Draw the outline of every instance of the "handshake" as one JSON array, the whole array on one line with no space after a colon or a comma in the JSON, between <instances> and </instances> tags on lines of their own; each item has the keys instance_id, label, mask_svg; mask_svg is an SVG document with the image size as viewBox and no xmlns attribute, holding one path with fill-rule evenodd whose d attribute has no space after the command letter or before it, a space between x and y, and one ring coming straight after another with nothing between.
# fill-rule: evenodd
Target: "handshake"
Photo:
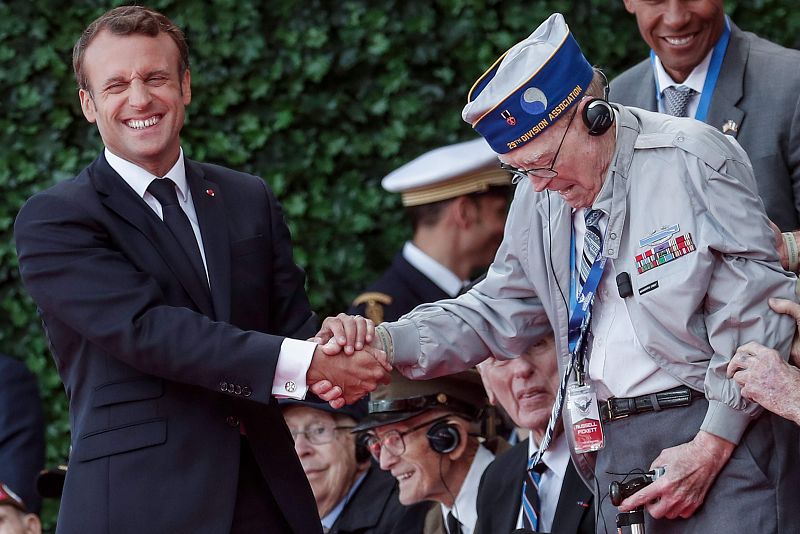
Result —
<instances>
[{"instance_id":1,"label":"handshake","mask_svg":"<svg viewBox=\"0 0 800 534\"><path fill-rule=\"evenodd\" d=\"M373 343L375 326L373 322L360 316L349 316L344 314L325 319L319 332L310 340L318 344L315 350L307 375L307 381L312 392L335 408L340 408L346 404L351 404L375 389L380 384L388 384L392 368L384 351L371 345Z\"/></svg>"}]
</instances>

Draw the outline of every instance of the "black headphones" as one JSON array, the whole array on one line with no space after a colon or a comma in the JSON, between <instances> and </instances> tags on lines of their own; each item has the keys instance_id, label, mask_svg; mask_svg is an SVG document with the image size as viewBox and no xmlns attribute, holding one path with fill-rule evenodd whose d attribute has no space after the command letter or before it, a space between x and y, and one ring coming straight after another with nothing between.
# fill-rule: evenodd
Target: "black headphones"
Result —
<instances>
[{"instance_id":1,"label":"black headphones","mask_svg":"<svg viewBox=\"0 0 800 534\"><path fill-rule=\"evenodd\" d=\"M426 433L431 449L440 454L447 454L455 450L460 445L460 435L458 426L449 421L443 420L432 425Z\"/></svg>"},{"instance_id":2,"label":"black headphones","mask_svg":"<svg viewBox=\"0 0 800 534\"><path fill-rule=\"evenodd\" d=\"M587 126L589 135L596 136L602 135L608 131L613 124L614 120L614 115L613 110L608 101L608 97L610 89L610 85L607 78L603 72L598 69L593 69L602 76L605 82L604 93L604 98L593 98L587 103L582 112L583 123Z\"/></svg>"},{"instance_id":3,"label":"black headphones","mask_svg":"<svg viewBox=\"0 0 800 534\"><path fill-rule=\"evenodd\" d=\"M356 435L355 444L355 454L356 462L360 464L372 458L368 445L370 438L369 432L361 432Z\"/></svg>"}]
</instances>

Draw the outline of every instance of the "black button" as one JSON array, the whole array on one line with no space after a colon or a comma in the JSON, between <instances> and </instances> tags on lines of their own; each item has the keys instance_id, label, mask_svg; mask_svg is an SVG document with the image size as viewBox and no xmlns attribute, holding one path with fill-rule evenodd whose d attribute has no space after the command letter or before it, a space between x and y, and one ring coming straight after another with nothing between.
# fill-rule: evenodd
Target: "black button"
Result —
<instances>
[{"instance_id":1,"label":"black button","mask_svg":"<svg viewBox=\"0 0 800 534\"><path fill-rule=\"evenodd\" d=\"M226 422L230 427L234 427L238 428L240 425L240 421L238 417L231 415L226 417Z\"/></svg>"},{"instance_id":2,"label":"black button","mask_svg":"<svg viewBox=\"0 0 800 534\"><path fill-rule=\"evenodd\" d=\"M221 391L226 392L228 387L228 386L227 382L223 381L220 382L220 387Z\"/></svg>"},{"instance_id":3,"label":"black button","mask_svg":"<svg viewBox=\"0 0 800 534\"><path fill-rule=\"evenodd\" d=\"M247 397L251 396L252 392L250 388L246 386L245 385L242 389L242 394L246 397Z\"/></svg>"},{"instance_id":4,"label":"black button","mask_svg":"<svg viewBox=\"0 0 800 534\"><path fill-rule=\"evenodd\" d=\"M238 395L241 395L242 391L242 387L240 385L236 384L234 388L234 393Z\"/></svg>"}]
</instances>

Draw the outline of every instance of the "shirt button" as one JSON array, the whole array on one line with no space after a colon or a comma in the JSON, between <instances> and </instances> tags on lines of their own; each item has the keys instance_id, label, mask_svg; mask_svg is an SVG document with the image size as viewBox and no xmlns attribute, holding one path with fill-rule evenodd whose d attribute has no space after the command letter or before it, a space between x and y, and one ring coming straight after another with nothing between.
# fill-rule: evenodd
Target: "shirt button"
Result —
<instances>
[{"instance_id":1,"label":"shirt button","mask_svg":"<svg viewBox=\"0 0 800 534\"><path fill-rule=\"evenodd\" d=\"M613 248L609 248L608 250L608 254L610 255L614 254L614 250Z\"/></svg>"},{"instance_id":2,"label":"shirt button","mask_svg":"<svg viewBox=\"0 0 800 534\"><path fill-rule=\"evenodd\" d=\"M231 415L226 417L226 423L231 427L233 427L238 428L240 424L240 421L238 417Z\"/></svg>"},{"instance_id":3,"label":"shirt button","mask_svg":"<svg viewBox=\"0 0 800 534\"><path fill-rule=\"evenodd\" d=\"M297 387L295 382L290 380L286 382L284 387L287 392L292 393L296 391Z\"/></svg>"},{"instance_id":4,"label":"shirt button","mask_svg":"<svg viewBox=\"0 0 800 534\"><path fill-rule=\"evenodd\" d=\"M617 236L617 234L612 232L610 235L610 239L615 240Z\"/></svg>"},{"instance_id":5,"label":"shirt button","mask_svg":"<svg viewBox=\"0 0 800 534\"><path fill-rule=\"evenodd\" d=\"M678 142L682 142L684 141L684 137L682 136L678 136L677 138L676 136L676 141Z\"/></svg>"}]
</instances>

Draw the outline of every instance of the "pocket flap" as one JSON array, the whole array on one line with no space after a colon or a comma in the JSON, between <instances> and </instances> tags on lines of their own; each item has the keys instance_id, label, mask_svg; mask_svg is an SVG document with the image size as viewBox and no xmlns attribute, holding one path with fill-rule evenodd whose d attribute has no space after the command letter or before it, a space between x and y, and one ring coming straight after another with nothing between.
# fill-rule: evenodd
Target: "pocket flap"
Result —
<instances>
[{"instance_id":1,"label":"pocket flap","mask_svg":"<svg viewBox=\"0 0 800 534\"><path fill-rule=\"evenodd\" d=\"M78 441L72 455L77 461L86 461L107 456L131 451L164 443L166 440L167 430L166 417L90 433L81 437Z\"/></svg>"},{"instance_id":2,"label":"pocket flap","mask_svg":"<svg viewBox=\"0 0 800 534\"><path fill-rule=\"evenodd\" d=\"M159 397L163 395L164 389L163 380L148 377L130 379L122 382L110 383L100 386L93 391L92 404L93 407L100 407L120 403L151 399Z\"/></svg>"}]
</instances>

